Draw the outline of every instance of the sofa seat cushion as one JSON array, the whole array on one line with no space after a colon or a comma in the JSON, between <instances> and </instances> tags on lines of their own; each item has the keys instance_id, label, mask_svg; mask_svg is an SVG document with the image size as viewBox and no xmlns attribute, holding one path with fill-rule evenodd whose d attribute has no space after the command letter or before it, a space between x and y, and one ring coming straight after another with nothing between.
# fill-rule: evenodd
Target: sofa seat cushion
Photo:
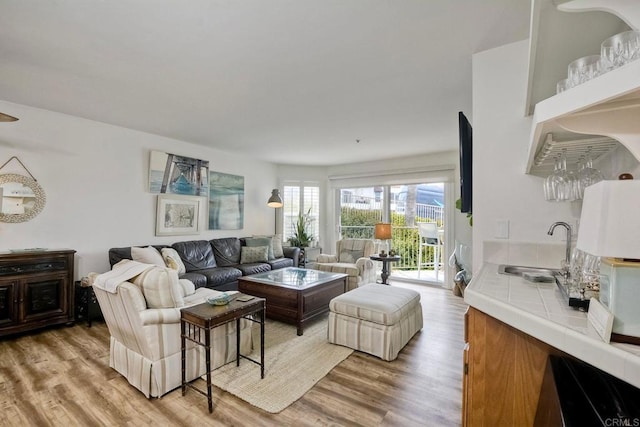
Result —
<instances>
[{"instance_id":1,"label":"sofa seat cushion","mask_svg":"<svg viewBox=\"0 0 640 427\"><path fill-rule=\"evenodd\" d=\"M242 271L242 275L245 276L260 273L266 272L271 270L271 265L267 263L250 263L246 264L240 264L235 267L241 271Z\"/></svg>"},{"instance_id":2,"label":"sofa seat cushion","mask_svg":"<svg viewBox=\"0 0 640 427\"><path fill-rule=\"evenodd\" d=\"M194 285L196 289L204 287L208 286L207 285L207 278L206 276L195 271L196 272L190 272L183 274L179 275L180 279L186 279L191 281Z\"/></svg>"},{"instance_id":3,"label":"sofa seat cushion","mask_svg":"<svg viewBox=\"0 0 640 427\"><path fill-rule=\"evenodd\" d=\"M272 270L280 269L294 266L294 262L293 259L289 258L281 257L283 258L277 258L269 261Z\"/></svg>"},{"instance_id":4,"label":"sofa seat cushion","mask_svg":"<svg viewBox=\"0 0 640 427\"><path fill-rule=\"evenodd\" d=\"M420 294L413 290L378 284L370 284L354 289L330 300L330 311L339 314L383 325L395 325L403 318L416 310L416 306L420 304Z\"/></svg>"},{"instance_id":5,"label":"sofa seat cushion","mask_svg":"<svg viewBox=\"0 0 640 427\"><path fill-rule=\"evenodd\" d=\"M186 241L174 243L171 247L176 250L183 262L187 273L188 272L212 268L217 267L216 263L211 245L207 240L195 240L193 241Z\"/></svg>"},{"instance_id":6,"label":"sofa seat cushion","mask_svg":"<svg viewBox=\"0 0 640 427\"><path fill-rule=\"evenodd\" d=\"M233 267L216 267L216 268L200 270L197 273L205 276L207 280L207 287L217 287L224 284L237 281L238 278L242 276L242 272L238 269Z\"/></svg>"},{"instance_id":7,"label":"sofa seat cushion","mask_svg":"<svg viewBox=\"0 0 640 427\"><path fill-rule=\"evenodd\" d=\"M212 239L210 242L216 262L217 266L222 267L227 267L236 265L240 263L241 249L241 242L239 238L231 237L227 238Z\"/></svg>"}]
</instances>

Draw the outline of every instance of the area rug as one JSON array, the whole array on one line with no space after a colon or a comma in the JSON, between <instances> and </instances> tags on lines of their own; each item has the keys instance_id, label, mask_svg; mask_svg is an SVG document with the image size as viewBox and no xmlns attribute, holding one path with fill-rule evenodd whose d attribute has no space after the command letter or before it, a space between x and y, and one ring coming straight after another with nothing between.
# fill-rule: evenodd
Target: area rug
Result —
<instances>
[{"instance_id":1,"label":"area rug","mask_svg":"<svg viewBox=\"0 0 640 427\"><path fill-rule=\"evenodd\" d=\"M327 341L327 318L314 321L304 330L303 336L297 336L295 326L267 319L265 326L265 378L260 380L260 366L242 359L239 367L234 363L228 364L212 372L212 384L269 413L278 413L300 398L315 384L352 353L352 349L332 344ZM254 328L254 349L250 357L255 360L259 360L260 352L259 328Z\"/></svg>"}]
</instances>

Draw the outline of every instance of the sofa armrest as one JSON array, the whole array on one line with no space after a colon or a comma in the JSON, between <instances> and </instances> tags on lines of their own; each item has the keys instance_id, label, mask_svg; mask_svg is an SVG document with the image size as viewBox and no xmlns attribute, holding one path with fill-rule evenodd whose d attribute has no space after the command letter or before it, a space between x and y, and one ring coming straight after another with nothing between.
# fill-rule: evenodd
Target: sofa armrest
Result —
<instances>
[{"instance_id":1,"label":"sofa armrest","mask_svg":"<svg viewBox=\"0 0 640 427\"><path fill-rule=\"evenodd\" d=\"M319 254L316 259L316 263L337 263L338 259L337 255L323 254Z\"/></svg>"},{"instance_id":2,"label":"sofa armrest","mask_svg":"<svg viewBox=\"0 0 640 427\"><path fill-rule=\"evenodd\" d=\"M283 248L283 252L284 256L293 260L294 262L294 267L298 267L299 263L300 249L299 247L292 247L284 246Z\"/></svg>"},{"instance_id":3,"label":"sofa armrest","mask_svg":"<svg viewBox=\"0 0 640 427\"><path fill-rule=\"evenodd\" d=\"M167 324L180 323L181 314L180 313L180 308L164 308L160 309L150 309L144 310L139 313L143 326L153 325L158 324Z\"/></svg>"},{"instance_id":4,"label":"sofa armrest","mask_svg":"<svg viewBox=\"0 0 640 427\"><path fill-rule=\"evenodd\" d=\"M361 274L369 270L373 270L375 266L373 262L370 258L366 257L361 257L356 261L356 265L361 273Z\"/></svg>"}]
</instances>

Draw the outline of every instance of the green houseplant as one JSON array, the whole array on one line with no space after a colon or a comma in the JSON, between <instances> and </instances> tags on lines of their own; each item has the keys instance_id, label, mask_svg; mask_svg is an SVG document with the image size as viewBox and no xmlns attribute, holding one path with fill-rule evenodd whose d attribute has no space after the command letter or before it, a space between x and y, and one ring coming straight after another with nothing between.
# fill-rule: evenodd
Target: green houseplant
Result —
<instances>
[{"instance_id":1,"label":"green houseplant","mask_svg":"<svg viewBox=\"0 0 640 427\"><path fill-rule=\"evenodd\" d=\"M298 218L294 226L294 232L293 236L288 239L291 246L300 247L308 247L314 239L314 235L313 237L308 230L308 228L313 220L310 214L311 209L310 207L306 214L299 213Z\"/></svg>"}]
</instances>

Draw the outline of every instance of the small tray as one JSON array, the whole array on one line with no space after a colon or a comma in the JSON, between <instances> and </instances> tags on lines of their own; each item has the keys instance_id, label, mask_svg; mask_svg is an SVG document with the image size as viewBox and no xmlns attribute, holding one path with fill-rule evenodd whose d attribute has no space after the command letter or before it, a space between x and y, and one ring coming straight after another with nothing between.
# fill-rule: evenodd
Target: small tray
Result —
<instances>
[{"instance_id":1,"label":"small tray","mask_svg":"<svg viewBox=\"0 0 640 427\"><path fill-rule=\"evenodd\" d=\"M207 303L218 306L225 305L226 305L231 301L231 297L228 294L224 293L223 294L207 298Z\"/></svg>"}]
</instances>

